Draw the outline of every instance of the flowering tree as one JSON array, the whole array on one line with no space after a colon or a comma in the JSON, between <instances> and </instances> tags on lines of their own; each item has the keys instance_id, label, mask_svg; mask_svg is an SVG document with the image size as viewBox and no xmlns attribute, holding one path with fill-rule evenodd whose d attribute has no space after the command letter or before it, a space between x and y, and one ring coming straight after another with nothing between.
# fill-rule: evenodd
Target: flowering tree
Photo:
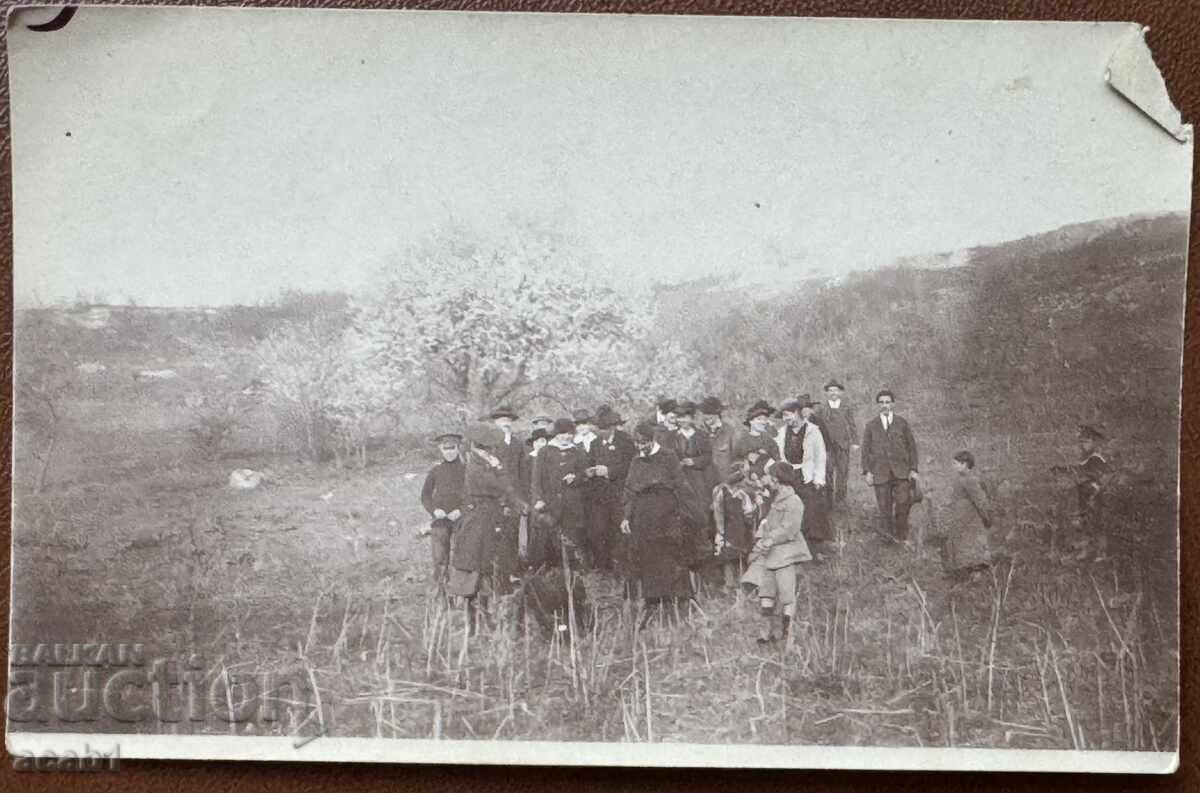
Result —
<instances>
[{"instance_id":1,"label":"flowering tree","mask_svg":"<svg viewBox=\"0 0 1200 793\"><path fill-rule=\"evenodd\" d=\"M551 239L521 235L493 248L443 239L414 252L385 274L383 289L362 304L358 324L376 370L391 373L393 382L407 381L430 402L455 406L465 415L476 415L502 402L523 403L535 395L573 397L576 392L601 386L612 392L627 374L635 391L647 390L646 353L657 355L649 339L649 318L637 314L638 305L609 287L587 283L580 266Z\"/></svg>"}]
</instances>

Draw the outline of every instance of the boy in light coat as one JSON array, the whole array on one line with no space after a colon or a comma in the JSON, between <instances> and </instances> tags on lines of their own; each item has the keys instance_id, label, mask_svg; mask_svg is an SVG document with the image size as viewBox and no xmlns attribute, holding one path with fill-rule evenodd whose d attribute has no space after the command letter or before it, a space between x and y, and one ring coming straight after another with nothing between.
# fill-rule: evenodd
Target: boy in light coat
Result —
<instances>
[{"instance_id":1,"label":"boy in light coat","mask_svg":"<svg viewBox=\"0 0 1200 793\"><path fill-rule=\"evenodd\" d=\"M757 643L763 646L787 638L796 607L797 564L813 559L802 532L805 506L794 490L801 482L799 471L788 465L776 463L770 465L761 478L762 484L773 493L768 514L759 524L755 536L755 544L750 557L750 565L742 580L743 587L756 589L763 621ZM776 616L782 624L778 637L775 632Z\"/></svg>"}]
</instances>

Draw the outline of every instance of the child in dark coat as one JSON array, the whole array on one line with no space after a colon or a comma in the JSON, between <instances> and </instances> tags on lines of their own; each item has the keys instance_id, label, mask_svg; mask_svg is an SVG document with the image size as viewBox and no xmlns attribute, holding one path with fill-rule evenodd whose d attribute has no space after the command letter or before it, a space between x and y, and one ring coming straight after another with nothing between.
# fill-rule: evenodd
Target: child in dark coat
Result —
<instances>
[{"instance_id":1,"label":"child in dark coat","mask_svg":"<svg viewBox=\"0 0 1200 793\"><path fill-rule=\"evenodd\" d=\"M445 584L453 531L461 524L465 474L465 466L461 458L460 447L462 436L454 433L444 433L434 438L443 459L431 468L424 482L421 495L422 505L432 518L431 523L421 533L431 536L433 571L433 580L437 586Z\"/></svg>"}]
</instances>

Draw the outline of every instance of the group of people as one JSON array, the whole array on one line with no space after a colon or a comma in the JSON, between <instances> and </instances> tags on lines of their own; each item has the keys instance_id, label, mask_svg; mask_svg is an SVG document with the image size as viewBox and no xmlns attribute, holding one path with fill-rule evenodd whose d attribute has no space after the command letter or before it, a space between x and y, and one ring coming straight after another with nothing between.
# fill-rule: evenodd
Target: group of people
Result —
<instances>
[{"instance_id":1,"label":"group of people","mask_svg":"<svg viewBox=\"0 0 1200 793\"><path fill-rule=\"evenodd\" d=\"M726 417L728 409L716 396L699 401L660 399L653 414L625 432L626 419L607 404L566 417L533 416L527 437L516 434L517 411L502 405L461 433L445 432L435 439L443 459L430 470L422 491L422 504L430 514L434 581L448 595L465 598L470 613L480 598L508 592L527 575L546 568L610 571L623 579L628 598L642 598L649 607L676 604L693 597L704 578L756 592L764 619L763 642L786 637L795 606L796 565L828 556L834 537L831 517L846 498L852 450L860 450L862 476L877 500L876 530L900 546L908 545L909 513L920 486L917 445L910 424L896 412L895 395L887 388L876 393L877 414L860 431L840 381L829 381L819 402L804 394L772 406L766 399L753 402L736 428ZM946 548L948 572L955 577L968 576L990 565L991 501L975 473L972 453L956 453ZM1071 473L1085 478L1095 472L1097 459L1088 455ZM1099 474L1085 488L1095 496Z\"/></svg>"}]
</instances>

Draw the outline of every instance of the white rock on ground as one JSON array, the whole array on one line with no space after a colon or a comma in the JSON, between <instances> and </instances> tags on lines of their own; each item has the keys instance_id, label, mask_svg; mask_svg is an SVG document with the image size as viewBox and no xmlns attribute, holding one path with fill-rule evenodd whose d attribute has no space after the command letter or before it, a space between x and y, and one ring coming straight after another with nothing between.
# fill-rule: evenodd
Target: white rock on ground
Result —
<instances>
[{"instance_id":1,"label":"white rock on ground","mask_svg":"<svg viewBox=\"0 0 1200 793\"><path fill-rule=\"evenodd\" d=\"M262 482L264 478L263 473L250 469L237 469L231 472L229 479L229 488L234 489L245 490L257 488Z\"/></svg>"}]
</instances>

